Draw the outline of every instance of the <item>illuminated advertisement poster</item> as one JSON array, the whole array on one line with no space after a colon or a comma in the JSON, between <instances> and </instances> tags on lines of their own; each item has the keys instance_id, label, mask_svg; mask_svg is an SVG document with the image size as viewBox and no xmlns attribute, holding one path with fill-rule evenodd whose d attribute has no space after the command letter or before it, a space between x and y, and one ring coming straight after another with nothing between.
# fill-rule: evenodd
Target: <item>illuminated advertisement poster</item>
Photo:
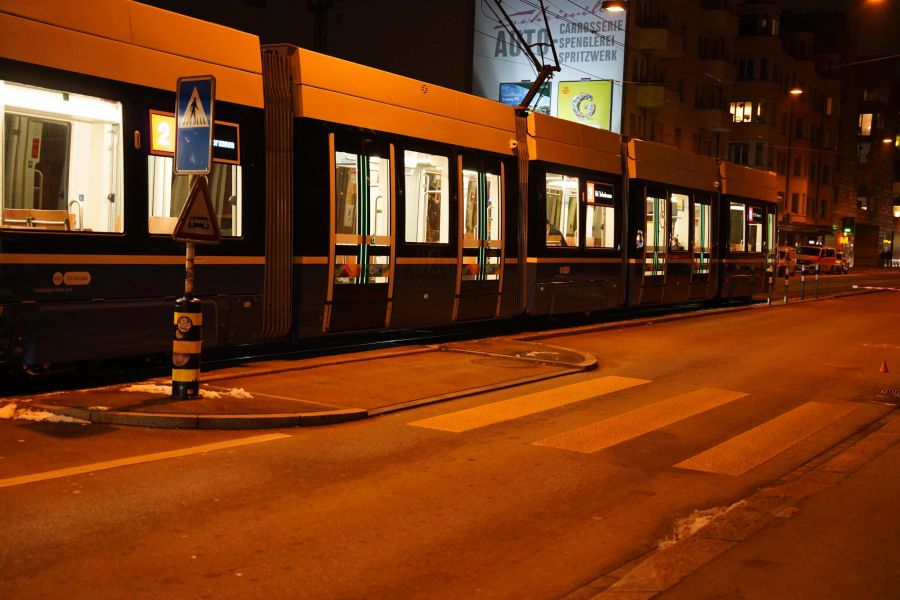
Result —
<instances>
[{"instance_id":1,"label":"illuminated advertisement poster","mask_svg":"<svg viewBox=\"0 0 900 600\"><path fill-rule=\"evenodd\" d=\"M499 102L512 106L520 106L533 82L527 81L522 82L500 83L499 96ZM536 98L532 99L531 106L534 111L546 114L550 114L550 94L551 86L549 82L546 82L541 85Z\"/></svg>"},{"instance_id":2,"label":"illuminated advertisement poster","mask_svg":"<svg viewBox=\"0 0 900 600\"><path fill-rule=\"evenodd\" d=\"M604 129L610 130L612 86L612 81L560 81L558 85L557 108L556 117Z\"/></svg>"},{"instance_id":3,"label":"illuminated advertisement poster","mask_svg":"<svg viewBox=\"0 0 900 600\"><path fill-rule=\"evenodd\" d=\"M584 2L546 3L549 32L546 27L538 3L528 0L503 0L503 6L534 52L540 57L542 49L548 63L552 63L551 54L546 46L535 45L548 43L551 35L558 54L561 71L555 75L550 88L549 114L561 116L568 109L559 102L570 104L572 99L559 100L560 82L575 82L586 79L608 88L605 110L595 103L596 112L606 113L603 119L592 121L590 125L599 126L605 119L606 127L619 132L621 117L625 30L625 13L612 13L602 10L600 0L588 0ZM509 103L514 90L508 83L533 81L534 69L528 58L500 22L493 2L479 1L475 11L475 32L473 64L473 92L484 97Z\"/></svg>"}]
</instances>

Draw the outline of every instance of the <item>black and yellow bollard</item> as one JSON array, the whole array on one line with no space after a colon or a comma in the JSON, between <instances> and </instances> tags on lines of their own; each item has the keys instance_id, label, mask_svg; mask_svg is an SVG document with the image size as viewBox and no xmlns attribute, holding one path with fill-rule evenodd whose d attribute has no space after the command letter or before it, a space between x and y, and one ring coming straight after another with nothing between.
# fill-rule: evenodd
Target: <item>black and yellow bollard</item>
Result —
<instances>
[{"instance_id":1,"label":"black and yellow bollard","mask_svg":"<svg viewBox=\"0 0 900 600\"><path fill-rule=\"evenodd\" d=\"M190 297L182 297L175 302L172 365L172 398L179 400L184 400L199 397L199 388L202 336L202 312L200 300Z\"/></svg>"}]
</instances>

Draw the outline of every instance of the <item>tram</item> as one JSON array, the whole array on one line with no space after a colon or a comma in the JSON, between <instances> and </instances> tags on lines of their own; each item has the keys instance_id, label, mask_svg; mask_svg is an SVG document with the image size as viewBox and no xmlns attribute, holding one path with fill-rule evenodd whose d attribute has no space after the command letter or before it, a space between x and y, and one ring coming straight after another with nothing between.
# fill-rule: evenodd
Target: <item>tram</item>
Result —
<instances>
[{"instance_id":1,"label":"tram","mask_svg":"<svg viewBox=\"0 0 900 600\"><path fill-rule=\"evenodd\" d=\"M775 176L540 114L520 115L510 106L291 46L261 46L255 36L127 0L110 0L88 7L57 0L0 0L0 164L0 365L36 370L46 365L166 353L170 349L172 304L182 291L185 247L170 237L188 192L187 176L173 174L175 81L180 76L210 74L217 78L210 193L222 235L221 244L199 248L194 289L203 306L204 349L282 339L307 339L350 332L425 327L535 315L585 313L635 306L764 296L775 249Z\"/></svg>"}]
</instances>

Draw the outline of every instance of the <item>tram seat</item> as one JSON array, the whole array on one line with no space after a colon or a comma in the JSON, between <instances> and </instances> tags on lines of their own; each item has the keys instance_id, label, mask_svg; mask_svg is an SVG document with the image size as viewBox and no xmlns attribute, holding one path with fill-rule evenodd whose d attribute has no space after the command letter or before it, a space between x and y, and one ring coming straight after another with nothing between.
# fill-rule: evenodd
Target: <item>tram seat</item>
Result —
<instances>
[{"instance_id":1,"label":"tram seat","mask_svg":"<svg viewBox=\"0 0 900 600\"><path fill-rule=\"evenodd\" d=\"M71 214L66 210L53 210L31 209L31 224L35 227L57 230L71 230L74 223L75 214Z\"/></svg>"},{"instance_id":2,"label":"tram seat","mask_svg":"<svg viewBox=\"0 0 900 600\"><path fill-rule=\"evenodd\" d=\"M3 209L2 216L2 225L5 227L11 227L15 228L22 227L29 227L30 209Z\"/></svg>"},{"instance_id":3,"label":"tram seat","mask_svg":"<svg viewBox=\"0 0 900 600\"><path fill-rule=\"evenodd\" d=\"M552 234L548 234L546 240L546 245L556 247L562 245L563 236Z\"/></svg>"},{"instance_id":4,"label":"tram seat","mask_svg":"<svg viewBox=\"0 0 900 600\"><path fill-rule=\"evenodd\" d=\"M169 217L149 216L148 230L150 234L172 234L179 218L175 217Z\"/></svg>"},{"instance_id":5,"label":"tram seat","mask_svg":"<svg viewBox=\"0 0 900 600\"><path fill-rule=\"evenodd\" d=\"M31 209L3 209L3 215L2 222L3 226L55 230L64 230L68 231L73 229L75 215L63 210Z\"/></svg>"}]
</instances>

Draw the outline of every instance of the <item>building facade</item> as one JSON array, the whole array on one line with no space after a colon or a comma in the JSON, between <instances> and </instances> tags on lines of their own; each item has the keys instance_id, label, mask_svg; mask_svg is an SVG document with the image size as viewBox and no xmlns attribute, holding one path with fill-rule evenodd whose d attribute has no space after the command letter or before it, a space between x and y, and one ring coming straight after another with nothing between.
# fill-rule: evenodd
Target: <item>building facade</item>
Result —
<instances>
[{"instance_id":1,"label":"building facade","mask_svg":"<svg viewBox=\"0 0 900 600\"><path fill-rule=\"evenodd\" d=\"M780 0L629 0L623 133L628 136L657 141L756 168L777 172L779 184L779 244L814 244L836 246L857 258L857 264L876 264L882 251L893 244L894 234L900 227L900 202L896 202L896 145L881 141L896 136L897 108L896 78L884 78L885 68L867 83L855 57L855 24L845 14L797 14L784 10Z\"/></svg>"}]
</instances>

